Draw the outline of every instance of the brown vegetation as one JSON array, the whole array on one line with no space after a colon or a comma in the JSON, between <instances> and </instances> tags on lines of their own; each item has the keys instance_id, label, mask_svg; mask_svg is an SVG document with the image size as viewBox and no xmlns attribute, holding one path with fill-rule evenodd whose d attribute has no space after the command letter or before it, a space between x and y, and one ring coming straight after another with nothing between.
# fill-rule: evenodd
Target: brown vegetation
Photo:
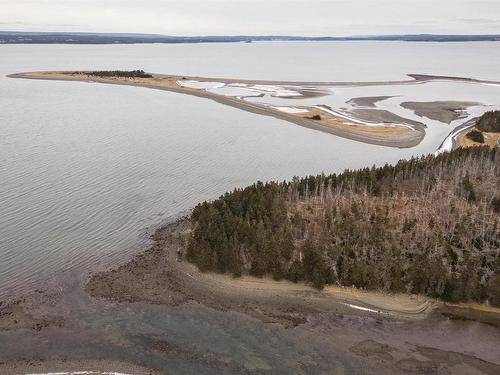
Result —
<instances>
[{"instance_id":1,"label":"brown vegetation","mask_svg":"<svg viewBox=\"0 0 500 375\"><path fill-rule=\"evenodd\" d=\"M476 126L480 131L489 132L500 132L500 111L491 111L484 114L483 114L477 122Z\"/></svg>"},{"instance_id":2,"label":"brown vegetation","mask_svg":"<svg viewBox=\"0 0 500 375\"><path fill-rule=\"evenodd\" d=\"M206 271L229 272L236 276L247 273L257 276L270 274L276 279L307 280L320 289L326 283L389 291L418 293L453 301L487 301L500 306L500 245L498 205L500 194L500 153L485 147L469 149L460 149L441 155L401 161L397 165L346 172L339 175L313 176L282 183L258 183L245 189L228 193L214 202L201 204L193 211L192 220L195 225L187 249L187 258Z\"/></svg>"}]
</instances>

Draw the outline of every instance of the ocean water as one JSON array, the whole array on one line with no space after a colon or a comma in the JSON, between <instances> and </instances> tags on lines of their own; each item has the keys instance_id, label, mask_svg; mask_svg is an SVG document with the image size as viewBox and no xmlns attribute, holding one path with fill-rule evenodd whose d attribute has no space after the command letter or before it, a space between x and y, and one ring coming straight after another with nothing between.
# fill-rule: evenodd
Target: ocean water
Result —
<instances>
[{"instance_id":1,"label":"ocean water","mask_svg":"<svg viewBox=\"0 0 500 375\"><path fill-rule=\"evenodd\" d=\"M192 303L176 307L110 303L88 298L80 287L82 276L125 260L143 247L155 226L178 217L202 200L214 198L228 190L260 180L280 180L297 175L338 172L344 169L384 163L436 150L445 131L436 131L420 145L411 149L397 149L363 144L290 124L273 118L248 113L201 98L141 88L71 82L57 82L7 79L4 75L21 71L77 69L142 69L155 72L218 77L337 81L403 79L405 73L441 74L500 80L496 62L500 60L500 49L493 43L353 43L271 43L188 45L38 46L0 45L0 300L46 286L53 279L63 280L60 301L38 309L65 318L63 327L47 327L38 332L27 330L0 333L0 360L35 358L100 358L124 360L156 367L167 373L191 374L248 373L331 373L386 374L383 364L368 369L365 361L347 349L365 339L381 340L399 349L419 345L472 353L492 362L498 359L499 332L481 324L449 321L391 322L378 323L372 320L323 314L292 330L263 322L232 312L220 312ZM168 352L155 350L154 339L168 343ZM389 99L386 106L397 106Z\"/></svg>"}]
</instances>

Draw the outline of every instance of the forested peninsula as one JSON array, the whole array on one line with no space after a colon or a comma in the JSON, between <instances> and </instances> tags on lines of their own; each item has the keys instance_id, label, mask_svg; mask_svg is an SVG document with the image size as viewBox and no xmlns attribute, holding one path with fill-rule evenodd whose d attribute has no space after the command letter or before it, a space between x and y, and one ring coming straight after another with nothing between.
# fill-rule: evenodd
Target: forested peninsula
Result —
<instances>
[{"instance_id":1,"label":"forested peninsula","mask_svg":"<svg viewBox=\"0 0 500 375\"><path fill-rule=\"evenodd\" d=\"M235 278L245 274L260 276L271 275L275 280L308 281L319 289L328 284L351 286L364 289L421 294L454 302L476 301L500 307L500 151L484 147L458 148L450 153L403 160L392 166L375 167L335 174L295 178L289 182L258 183L226 194L214 201L201 203L193 211L191 217L193 228L187 240L184 256L201 270L232 274Z\"/></svg>"}]
</instances>

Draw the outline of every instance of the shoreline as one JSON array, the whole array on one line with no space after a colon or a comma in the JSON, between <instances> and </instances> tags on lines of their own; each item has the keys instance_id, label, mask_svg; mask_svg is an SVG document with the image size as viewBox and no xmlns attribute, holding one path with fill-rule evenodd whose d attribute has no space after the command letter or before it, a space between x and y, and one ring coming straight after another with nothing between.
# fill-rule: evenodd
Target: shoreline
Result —
<instances>
[{"instance_id":1,"label":"shoreline","mask_svg":"<svg viewBox=\"0 0 500 375\"><path fill-rule=\"evenodd\" d=\"M485 137L489 137L484 144L472 142L471 140L465 140L464 138L469 131L475 128L478 117L476 117L462 124L450 132L447 136L443 141L439 147L437 153L454 150L460 147L471 147L478 146L487 145L491 147L497 147L500 136L498 133L484 132Z\"/></svg>"},{"instance_id":2,"label":"shoreline","mask_svg":"<svg viewBox=\"0 0 500 375\"><path fill-rule=\"evenodd\" d=\"M143 302L175 306L192 301L222 311L233 310L250 316L267 323L278 323L286 327L293 327L307 322L309 316L327 312L339 315L359 316L376 320L415 321L441 316L459 320L473 320L500 327L500 309L464 304L449 304L423 296L404 294L392 294L376 291L366 291L347 287L327 286L321 292L302 282L276 281L269 278L258 278L246 275L239 278L234 278L227 274L203 273L195 266L178 255L190 230L190 220L185 218L158 229L153 238L154 242L151 247L116 269L93 274L83 288L91 297L126 303Z\"/></svg>"},{"instance_id":3,"label":"shoreline","mask_svg":"<svg viewBox=\"0 0 500 375\"><path fill-rule=\"evenodd\" d=\"M300 82L256 80L240 80L158 74L153 74L152 78L115 79L111 78L102 78L79 74L75 72L31 72L11 74L6 76L10 78L69 81L123 85L155 89L190 95L202 98L210 99L218 103L229 106L252 113L268 116L289 122L307 128L324 132L355 141L376 145L399 148L409 148L417 146L425 136L425 124L399 124L392 122L399 118L395 116L386 116L387 126L375 126L353 124L344 118L327 111L320 110L322 115L319 121L309 117L307 112L299 114L282 111L271 106L254 103L234 97L216 94L206 90L192 88L176 84L180 80L192 80L200 82L212 82L266 85L321 86L369 86L403 84L418 84L441 78L433 76L419 76L410 80L400 81L372 82ZM469 81L468 79L456 78L452 80ZM317 111L317 108L311 108L311 113ZM377 117L374 121L380 120L379 113Z\"/></svg>"}]
</instances>

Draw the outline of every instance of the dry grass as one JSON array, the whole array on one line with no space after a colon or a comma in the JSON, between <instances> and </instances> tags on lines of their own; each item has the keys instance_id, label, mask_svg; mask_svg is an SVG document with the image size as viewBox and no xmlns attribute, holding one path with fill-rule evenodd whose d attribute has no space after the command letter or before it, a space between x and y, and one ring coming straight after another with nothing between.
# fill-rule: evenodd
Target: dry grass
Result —
<instances>
[{"instance_id":1,"label":"dry grass","mask_svg":"<svg viewBox=\"0 0 500 375\"><path fill-rule=\"evenodd\" d=\"M400 125L374 126L355 124L345 119L333 115L317 108L305 107L297 107L308 111L306 112L294 114L299 117L306 118L310 118L313 116L317 115L321 116L321 120L317 120L320 123L327 126L361 134L377 134L389 136L398 136L412 132L412 130L405 126Z\"/></svg>"},{"instance_id":2,"label":"dry grass","mask_svg":"<svg viewBox=\"0 0 500 375\"><path fill-rule=\"evenodd\" d=\"M471 130L477 130L477 128L473 127L475 128L470 128L462 132L456 137L456 141L457 147L470 147L487 145L493 148L500 144L500 133L487 132L483 132L485 142L483 144L473 141L466 136Z\"/></svg>"}]
</instances>

